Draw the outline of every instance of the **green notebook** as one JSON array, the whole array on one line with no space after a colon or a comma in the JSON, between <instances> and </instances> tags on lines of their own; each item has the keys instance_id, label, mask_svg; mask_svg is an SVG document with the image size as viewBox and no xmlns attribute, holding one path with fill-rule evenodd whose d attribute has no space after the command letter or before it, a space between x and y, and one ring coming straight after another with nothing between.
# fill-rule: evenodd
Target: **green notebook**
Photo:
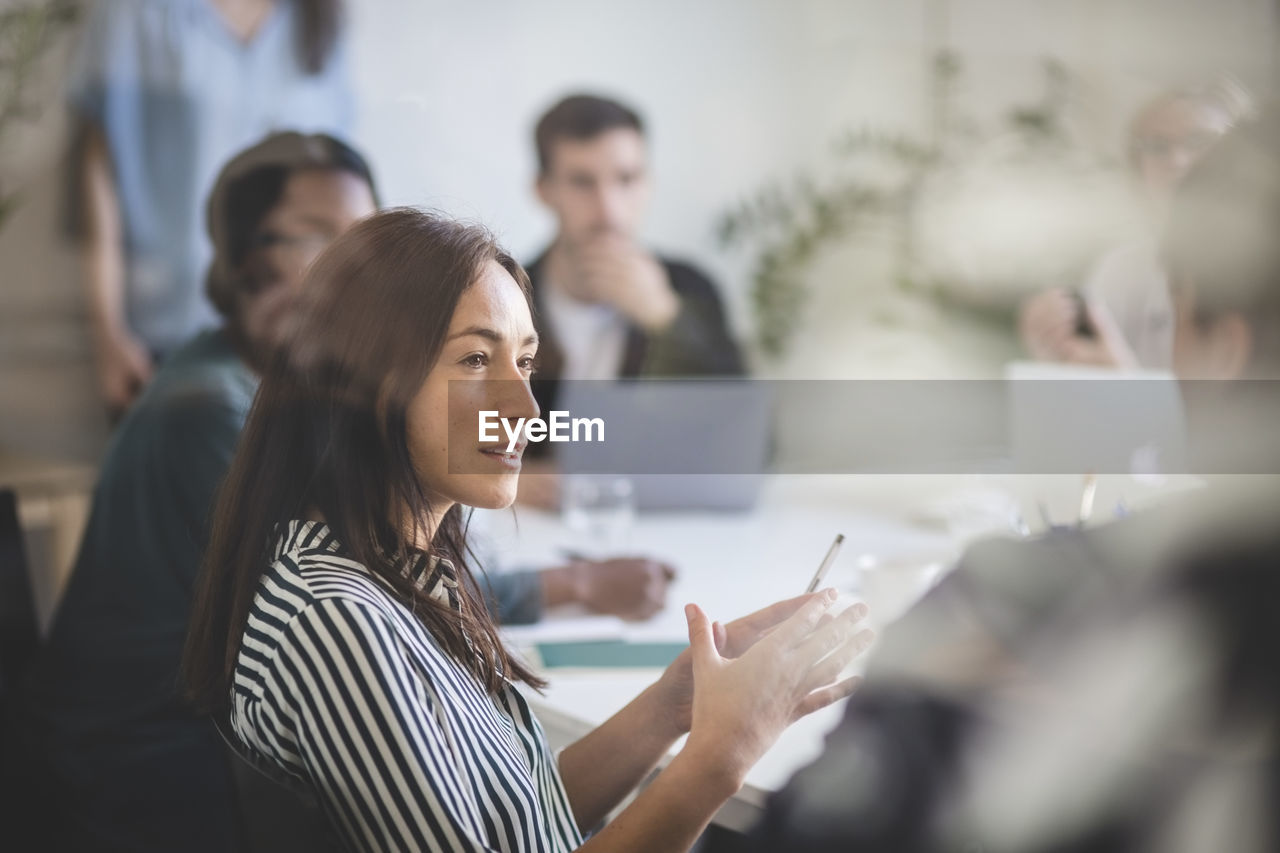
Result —
<instances>
[{"instance_id":1,"label":"green notebook","mask_svg":"<svg viewBox=\"0 0 1280 853\"><path fill-rule=\"evenodd\" d=\"M548 668L562 667L637 668L662 668L667 666L687 647L687 643L671 642L653 642L631 643L619 640L555 643L539 643L536 647L544 666Z\"/></svg>"}]
</instances>

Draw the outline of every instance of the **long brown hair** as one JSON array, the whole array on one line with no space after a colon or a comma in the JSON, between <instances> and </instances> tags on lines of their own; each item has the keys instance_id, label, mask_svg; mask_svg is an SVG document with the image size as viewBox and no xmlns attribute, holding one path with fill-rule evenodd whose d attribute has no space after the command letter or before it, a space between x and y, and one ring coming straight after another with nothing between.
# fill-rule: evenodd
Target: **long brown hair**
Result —
<instances>
[{"instance_id":1,"label":"long brown hair","mask_svg":"<svg viewBox=\"0 0 1280 853\"><path fill-rule=\"evenodd\" d=\"M454 505L439 522L428 552L453 562L460 576L461 612L454 611L419 589L404 571L432 505L414 470L406 436L406 410L438 357L457 303L485 263L498 261L529 295L528 277L486 230L413 209L401 208L378 213L358 224L326 249L306 275L295 329L267 367L227 478L219 493L184 652L183 671L189 697L202 711L225 708L247 618L261 578L269 564L278 524L319 512L351 557L382 578L416 614L447 653L494 692L506 677L540 687L545 683L504 649L469 568L463 507Z\"/></svg>"}]
</instances>

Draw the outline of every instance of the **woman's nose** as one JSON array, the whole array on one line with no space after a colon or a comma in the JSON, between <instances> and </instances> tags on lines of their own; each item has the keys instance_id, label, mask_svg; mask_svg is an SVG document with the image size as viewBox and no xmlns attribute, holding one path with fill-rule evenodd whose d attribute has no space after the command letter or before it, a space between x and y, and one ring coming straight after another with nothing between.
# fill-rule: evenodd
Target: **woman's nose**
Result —
<instances>
[{"instance_id":1,"label":"woman's nose","mask_svg":"<svg viewBox=\"0 0 1280 853\"><path fill-rule=\"evenodd\" d=\"M506 378L494 380L492 392L495 396L493 408L501 412L503 417L531 419L540 415L540 408L533 395L530 384L520 371L515 374L520 378Z\"/></svg>"}]
</instances>

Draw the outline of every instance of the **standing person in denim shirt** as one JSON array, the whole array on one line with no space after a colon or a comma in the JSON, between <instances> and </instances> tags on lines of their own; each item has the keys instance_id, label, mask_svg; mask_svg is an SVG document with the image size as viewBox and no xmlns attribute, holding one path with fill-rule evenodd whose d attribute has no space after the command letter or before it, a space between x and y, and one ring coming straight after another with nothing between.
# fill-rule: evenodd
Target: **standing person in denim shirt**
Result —
<instances>
[{"instance_id":1,"label":"standing person in denim shirt","mask_svg":"<svg viewBox=\"0 0 1280 853\"><path fill-rule=\"evenodd\" d=\"M230 156L273 130L286 128L348 137L353 113L339 0L98 0L90 9L68 96L76 126L76 230L81 240L98 373L105 403L114 420L134 401L154 371L157 361L200 330L217 324L217 316L200 286L211 255L200 210L219 168Z\"/></svg>"}]
</instances>

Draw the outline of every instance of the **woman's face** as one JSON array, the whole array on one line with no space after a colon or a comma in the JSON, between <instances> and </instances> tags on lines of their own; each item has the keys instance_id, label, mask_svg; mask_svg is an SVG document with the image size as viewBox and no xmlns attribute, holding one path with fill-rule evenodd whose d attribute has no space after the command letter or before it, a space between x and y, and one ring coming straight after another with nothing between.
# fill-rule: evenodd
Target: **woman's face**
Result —
<instances>
[{"instance_id":1,"label":"woman's face","mask_svg":"<svg viewBox=\"0 0 1280 853\"><path fill-rule=\"evenodd\" d=\"M514 426L517 419L538 417L539 411L528 384L537 350L537 338L525 296L512 276L496 261L490 261L462 295L453 314L439 358L409 406L407 414L408 443L417 475L440 515L454 503L483 508L503 508L514 502L525 442L522 437L513 454L505 452L509 440L500 428L498 442L480 442L479 412L496 411Z\"/></svg>"}]
</instances>

